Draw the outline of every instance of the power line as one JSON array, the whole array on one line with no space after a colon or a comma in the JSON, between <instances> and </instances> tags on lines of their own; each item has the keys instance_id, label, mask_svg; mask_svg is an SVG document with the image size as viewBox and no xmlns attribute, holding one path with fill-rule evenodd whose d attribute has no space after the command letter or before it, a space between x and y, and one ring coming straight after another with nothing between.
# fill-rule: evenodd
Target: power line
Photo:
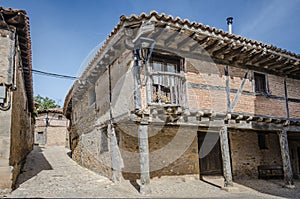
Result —
<instances>
[{"instance_id":1,"label":"power line","mask_svg":"<svg viewBox=\"0 0 300 199\"><path fill-rule=\"evenodd\" d=\"M69 79L74 80L79 78L73 76L65 75L54 73L47 72L39 70L33 69L31 69L32 73L39 75L48 76L58 78L59 78ZM26 67L22 68L28 71L30 71L30 69Z\"/></svg>"}]
</instances>

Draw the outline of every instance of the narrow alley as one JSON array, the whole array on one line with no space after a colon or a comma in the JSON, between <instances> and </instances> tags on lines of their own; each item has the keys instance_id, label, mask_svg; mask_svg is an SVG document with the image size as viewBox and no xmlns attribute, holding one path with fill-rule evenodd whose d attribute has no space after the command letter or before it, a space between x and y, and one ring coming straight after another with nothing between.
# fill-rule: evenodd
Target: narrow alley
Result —
<instances>
[{"instance_id":1,"label":"narrow alley","mask_svg":"<svg viewBox=\"0 0 300 199\"><path fill-rule=\"evenodd\" d=\"M185 198L189 197L202 198L212 197L221 198L282 198L297 198L300 192L299 187L299 183L296 185L297 189L291 190L281 188L277 181L269 181L269 184L264 181L248 181L234 184L239 188L234 192L226 192L217 187L201 181L195 176L176 176L163 177L159 179L152 179L151 184L152 193L148 196L144 196L140 195L136 188L139 185L124 180L120 183L116 184L109 180L109 179L80 166L68 156L68 150L62 146L35 146L34 150L30 153L21 174L18 179L17 188L10 194L2 196L3 198L7 197L18 198L32 198L36 197L43 198L52 198L56 197L65 198L87 198L134 197L180 197ZM241 185L249 183L255 188L261 187L261 183L266 187L266 191L272 195L262 193L264 190L256 191L257 190Z\"/></svg>"}]
</instances>

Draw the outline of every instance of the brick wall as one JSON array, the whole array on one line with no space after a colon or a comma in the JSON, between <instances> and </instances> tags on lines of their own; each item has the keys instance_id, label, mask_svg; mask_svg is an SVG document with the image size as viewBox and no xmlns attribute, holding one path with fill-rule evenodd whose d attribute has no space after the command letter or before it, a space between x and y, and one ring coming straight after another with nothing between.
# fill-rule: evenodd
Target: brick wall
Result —
<instances>
[{"instance_id":1,"label":"brick wall","mask_svg":"<svg viewBox=\"0 0 300 199\"><path fill-rule=\"evenodd\" d=\"M186 78L189 86L187 91L189 107L191 109L210 109L220 111L226 111L226 93L225 89L226 85L226 78L224 74L224 66L193 59L186 59ZM255 95L254 88L253 71L249 71L241 97L233 110L235 112L241 112L253 114L266 115L282 117L286 117L286 107L284 85L284 78L278 76L267 74L268 85L271 96L269 97ZM288 97L299 101L289 101L290 112L290 116L294 118L300 118L299 110L300 82L299 80L287 79L287 83ZM232 102L242 82L242 78L244 77L246 70L233 67L229 67L231 96L230 97Z\"/></svg>"},{"instance_id":2,"label":"brick wall","mask_svg":"<svg viewBox=\"0 0 300 199\"><path fill-rule=\"evenodd\" d=\"M229 129L229 135L231 154L232 166L233 176L237 178L258 178L258 172L257 167L260 165L282 165L281 155L280 151L278 135L275 133L270 133L266 135L266 144L269 149L260 149L258 143L258 137L256 131L245 131L247 130L241 131Z\"/></svg>"}]
</instances>

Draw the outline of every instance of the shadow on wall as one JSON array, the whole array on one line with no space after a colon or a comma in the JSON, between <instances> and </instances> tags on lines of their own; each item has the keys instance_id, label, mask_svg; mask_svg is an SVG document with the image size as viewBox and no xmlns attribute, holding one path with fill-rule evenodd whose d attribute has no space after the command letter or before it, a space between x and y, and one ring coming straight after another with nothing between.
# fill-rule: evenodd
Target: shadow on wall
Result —
<instances>
[{"instance_id":1,"label":"shadow on wall","mask_svg":"<svg viewBox=\"0 0 300 199\"><path fill-rule=\"evenodd\" d=\"M43 151L43 147L38 146L34 146L34 150L27 156L25 165L24 166L21 171L20 175L18 177L16 184L15 189L17 188L23 183L35 176L39 173L44 170L53 170L52 166L49 163L45 157L42 153Z\"/></svg>"}]
</instances>

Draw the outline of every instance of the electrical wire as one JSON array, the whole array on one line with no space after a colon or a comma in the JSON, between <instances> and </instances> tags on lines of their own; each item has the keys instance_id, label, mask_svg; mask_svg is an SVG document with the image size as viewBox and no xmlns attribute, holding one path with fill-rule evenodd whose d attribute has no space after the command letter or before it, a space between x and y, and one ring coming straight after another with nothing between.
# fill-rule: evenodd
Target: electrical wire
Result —
<instances>
[{"instance_id":1,"label":"electrical wire","mask_svg":"<svg viewBox=\"0 0 300 199\"><path fill-rule=\"evenodd\" d=\"M58 78L59 78L69 79L74 80L79 78L73 76L65 75L54 73L47 72L39 70L33 69L31 69L32 74L33 73L39 75L48 76ZM30 69L26 67L24 67L23 70L25 70L30 71Z\"/></svg>"}]
</instances>

